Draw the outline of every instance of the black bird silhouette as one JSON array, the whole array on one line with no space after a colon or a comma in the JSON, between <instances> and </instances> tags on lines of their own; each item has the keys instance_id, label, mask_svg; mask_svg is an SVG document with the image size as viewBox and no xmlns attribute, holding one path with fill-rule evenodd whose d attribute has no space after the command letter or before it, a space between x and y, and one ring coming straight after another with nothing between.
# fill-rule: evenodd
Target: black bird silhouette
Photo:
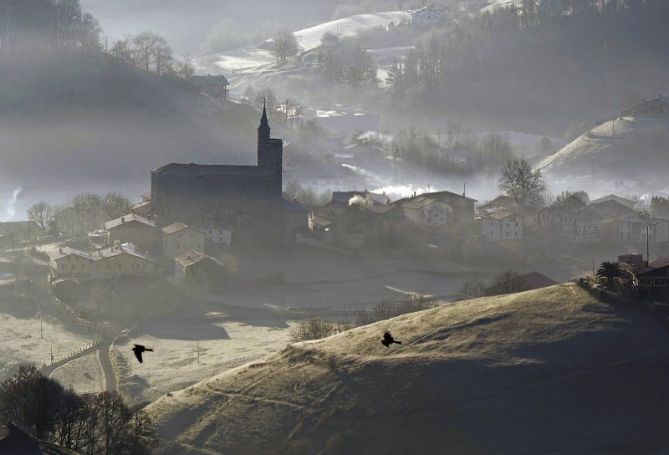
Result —
<instances>
[{"instance_id":1,"label":"black bird silhouette","mask_svg":"<svg viewBox=\"0 0 669 455\"><path fill-rule=\"evenodd\" d=\"M390 333L391 332L385 332L382 340L381 343L388 348L391 344L395 343L396 344L402 344L401 341L396 341Z\"/></svg>"},{"instance_id":2,"label":"black bird silhouette","mask_svg":"<svg viewBox=\"0 0 669 455\"><path fill-rule=\"evenodd\" d=\"M143 363L142 354L142 353L146 351L153 352L153 349L147 348L145 346L137 344L134 344L134 346L132 350L140 363Z\"/></svg>"}]
</instances>

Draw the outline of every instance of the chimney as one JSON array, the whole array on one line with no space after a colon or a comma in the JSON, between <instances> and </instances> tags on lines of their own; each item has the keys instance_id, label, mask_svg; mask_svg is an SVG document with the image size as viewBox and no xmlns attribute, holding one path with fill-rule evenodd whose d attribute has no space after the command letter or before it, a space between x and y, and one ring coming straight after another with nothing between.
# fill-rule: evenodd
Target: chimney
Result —
<instances>
[{"instance_id":1,"label":"chimney","mask_svg":"<svg viewBox=\"0 0 669 455\"><path fill-rule=\"evenodd\" d=\"M121 224L124 224L125 222L125 217L121 217Z\"/></svg>"},{"instance_id":2,"label":"chimney","mask_svg":"<svg viewBox=\"0 0 669 455\"><path fill-rule=\"evenodd\" d=\"M59 253L62 254L63 254L63 248L61 247L59 247Z\"/></svg>"}]
</instances>

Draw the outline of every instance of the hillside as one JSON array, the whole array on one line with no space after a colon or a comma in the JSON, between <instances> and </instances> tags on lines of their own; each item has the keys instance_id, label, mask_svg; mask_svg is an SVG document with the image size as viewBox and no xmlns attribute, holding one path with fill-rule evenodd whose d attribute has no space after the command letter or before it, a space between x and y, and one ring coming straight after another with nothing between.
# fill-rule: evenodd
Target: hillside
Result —
<instances>
[{"instance_id":1,"label":"hillside","mask_svg":"<svg viewBox=\"0 0 669 455\"><path fill-rule=\"evenodd\" d=\"M8 199L13 189L21 187L26 201L44 198L63 199L84 188L92 190L121 189L134 198L148 187L149 171L170 161L216 163L254 163L254 146L258 115L252 108L229 103L220 103L203 95L180 79L155 76L120 64L102 54L88 55L64 52L21 58L3 57L0 62L0 140L3 162L0 168L0 199Z\"/></svg>"},{"instance_id":2,"label":"hillside","mask_svg":"<svg viewBox=\"0 0 669 455\"><path fill-rule=\"evenodd\" d=\"M638 194L667 188L665 176L669 170L669 163L666 156L666 145L669 138L669 118L655 118L647 116L624 116L606 121L586 132L560 150L537 165L545 174L553 187L573 189L587 189L596 187L598 192L602 194L613 191L626 191L630 194Z\"/></svg>"},{"instance_id":3,"label":"hillside","mask_svg":"<svg viewBox=\"0 0 669 455\"><path fill-rule=\"evenodd\" d=\"M356 329L322 340L291 345L280 353L224 373L156 401L146 409L157 419L162 437L170 441L163 453L237 453L465 453L469 454L604 453L656 453L669 444L665 411L669 403L665 386L669 363L669 333L655 320L634 310L604 305L573 285L563 285L519 294L468 301L407 315ZM383 332L388 329L404 344L387 349L379 343Z\"/></svg>"}]
</instances>

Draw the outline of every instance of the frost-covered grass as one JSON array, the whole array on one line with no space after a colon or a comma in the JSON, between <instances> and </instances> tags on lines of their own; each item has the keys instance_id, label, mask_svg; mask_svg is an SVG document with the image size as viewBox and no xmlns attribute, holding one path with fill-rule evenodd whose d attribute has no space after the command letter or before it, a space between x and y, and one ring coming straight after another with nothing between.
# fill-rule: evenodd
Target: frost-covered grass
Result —
<instances>
[{"instance_id":1,"label":"frost-covered grass","mask_svg":"<svg viewBox=\"0 0 669 455\"><path fill-rule=\"evenodd\" d=\"M43 338L40 338L40 321L39 316L17 317L8 312L6 306L8 302L0 298L0 379L7 378L20 363L33 363L39 366L49 363L51 347L52 346L55 359L61 358L94 341L89 337L71 332L56 320L46 318L43 322Z\"/></svg>"},{"instance_id":2,"label":"frost-covered grass","mask_svg":"<svg viewBox=\"0 0 669 455\"><path fill-rule=\"evenodd\" d=\"M55 379L61 383L65 388L71 388L76 392L81 394L88 393L97 393L105 390L105 382L104 373L99 358L99 352L92 353L69 362L65 365L58 368L51 374L51 378Z\"/></svg>"},{"instance_id":3,"label":"frost-covered grass","mask_svg":"<svg viewBox=\"0 0 669 455\"><path fill-rule=\"evenodd\" d=\"M285 348L289 341L289 330L294 324L285 324L276 326L217 320L217 314L208 318L184 320L176 319L143 325L137 332L133 332L130 337L119 340L115 346L115 352L119 381L119 390L131 402L153 401L166 393L175 391L229 369ZM154 352L144 353L144 363L137 362L131 349L135 343L153 348ZM197 353L199 344L199 363Z\"/></svg>"}]
</instances>

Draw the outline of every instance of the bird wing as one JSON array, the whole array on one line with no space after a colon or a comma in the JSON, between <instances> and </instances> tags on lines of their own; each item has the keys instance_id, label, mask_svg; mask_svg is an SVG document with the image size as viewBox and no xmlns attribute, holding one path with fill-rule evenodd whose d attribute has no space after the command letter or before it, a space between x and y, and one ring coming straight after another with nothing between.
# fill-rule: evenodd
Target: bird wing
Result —
<instances>
[{"instance_id":1,"label":"bird wing","mask_svg":"<svg viewBox=\"0 0 669 455\"><path fill-rule=\"evenodd\" d=\"M141 350L137 349L133 349L135 356L140 363L143 363Z\"/></svg>"}]
</instances>

